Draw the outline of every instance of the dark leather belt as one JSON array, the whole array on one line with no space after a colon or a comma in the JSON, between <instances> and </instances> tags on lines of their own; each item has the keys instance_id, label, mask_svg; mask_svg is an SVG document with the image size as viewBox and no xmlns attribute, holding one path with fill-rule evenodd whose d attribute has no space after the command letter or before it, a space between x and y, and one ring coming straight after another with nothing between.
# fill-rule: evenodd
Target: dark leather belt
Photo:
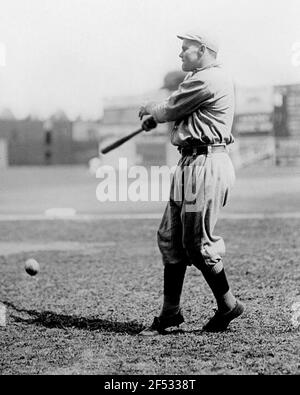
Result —
<instances>
[{"instance_id":1,"label":"dark leather belt","mask_svg":"<svg viewBox=\"0 0 300 395\"><path fill-rule=\"evenodd\" d=\"M217 144L213 145L204 145L192 147L178 147L178 151L180 152L182 156L195 156L204 154L215 153L228 152L225 144Z\"/></svg>"}]
</instances>

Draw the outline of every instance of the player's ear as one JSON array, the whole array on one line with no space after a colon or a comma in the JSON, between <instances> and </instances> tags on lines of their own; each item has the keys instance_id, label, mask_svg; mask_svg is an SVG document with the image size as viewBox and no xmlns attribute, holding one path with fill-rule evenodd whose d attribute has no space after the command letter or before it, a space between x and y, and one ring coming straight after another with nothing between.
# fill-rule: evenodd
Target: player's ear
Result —
<instances>
[{"instance_id":1,"label":"player's ear","mask_svg":"<svg viewBox=\"0 0 300 395\"><path fill-rule=\"evenodd\" d=\"M206 50L206 46L203 44L199 45L199 47L198 52L200 57L202 57L204 54Z\"/></svg>"}]
</instances>

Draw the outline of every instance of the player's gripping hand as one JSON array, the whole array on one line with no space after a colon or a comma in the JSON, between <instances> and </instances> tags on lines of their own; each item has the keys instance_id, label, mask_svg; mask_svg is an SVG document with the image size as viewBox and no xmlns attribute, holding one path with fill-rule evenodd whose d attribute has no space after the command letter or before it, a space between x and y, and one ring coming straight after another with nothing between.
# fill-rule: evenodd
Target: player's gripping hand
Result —
<instances>
[{"instance_id":1,"label":"player's gripping hand","mask_svg":"<svg viewBox=\"0 0 300 395\"><path fill-rule=\"evenodd\" d=\"M142 120L144 116L151 115L151 110L153 106L157 103L150 101L146 103L145 103L140 107L139 112L139 116L140 120Z\"/></svg>"},{"instance_id":2,"label":"player's gripping hand","mask_svg":"<svg viewBox=\"0 0 300 395\"><path fill-rule=\"evenodd\" d=\"M150 115L146 109L146 106L144 105L142 105L139 110L139 114L138 115L140 120L142 120L144 116L149 115Z\"/></svg>"},{"instance_id":3,"label":"player's gripping hand","mask_svg":"<svg viewBox=\"0 0 300 395\"><path fill-rule=\"evenodd\" d=\"M150 117L146 119L142 122L142 126L143 130L147 131L147 132L155 128L156 128L157 124L157 123L153 117Z\"/></svg>"}]
</instances>

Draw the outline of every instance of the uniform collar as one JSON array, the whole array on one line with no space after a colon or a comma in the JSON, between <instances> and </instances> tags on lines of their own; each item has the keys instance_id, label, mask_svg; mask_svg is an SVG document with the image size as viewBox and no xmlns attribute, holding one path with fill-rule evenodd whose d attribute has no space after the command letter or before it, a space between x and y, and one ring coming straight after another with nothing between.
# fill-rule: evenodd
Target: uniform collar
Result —
<instances>
[{"instance_id":1,"label":"uniform collar","mask_svg":"<svg viewBox=\"0 0 300 395\"><path fill-rule=\"evenodd\" d=\"M210 68L217 67L221 66L221 63L216 61L204 67L195 69L192 73L192 75L196 74L197 72L205 70Z\"/></svg>"}]
</instances>

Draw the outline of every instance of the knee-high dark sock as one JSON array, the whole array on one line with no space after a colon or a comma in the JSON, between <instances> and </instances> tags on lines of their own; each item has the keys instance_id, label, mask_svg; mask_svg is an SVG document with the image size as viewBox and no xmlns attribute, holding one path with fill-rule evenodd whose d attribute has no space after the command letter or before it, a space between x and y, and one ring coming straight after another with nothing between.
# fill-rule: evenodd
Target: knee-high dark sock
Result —
<instances>
[{"instance_id":1,"label":"knee-high dark sock","mask_svg":"<svg viewBox=\"0 0 300 395\"><path fill-rule=\"evenodd\" d=\"M216 274L209 269L209 267L206 267L201 270L203 275L205 279L212 291L216 299L220 298L228 292L230 288L228 282L224 269L223 269L218 273Z\"/></svg>"},{"instance_id":2,"label":"knee-high dark sock","mask_svg":"<svg viewBox=\"0 0 300 395\"><path fill-rule=\"evenodd\" d=\"M206 281L213 293L216 299L218 307L218 310L222 312L226 312L232 309L235 305L236 301L235 297L231 293L228 281L224 269L217 273L213 272L210 267L204 263L198 264L194 264L202 273Z\"/></svg>"},{"instance_id":3,"label":"knee-high dark sock","mask_svg":"<svg viewBox=\"0 0 300 395\"><path fill-rule=\"evenodd\" d=\"M178 313L180 309L180 301L184 280L185 275L187 266L183 264L166 264L164 267L164 298L162 310L160 315L163 316L173 315Z\"/></svg>"}]
</instances>

